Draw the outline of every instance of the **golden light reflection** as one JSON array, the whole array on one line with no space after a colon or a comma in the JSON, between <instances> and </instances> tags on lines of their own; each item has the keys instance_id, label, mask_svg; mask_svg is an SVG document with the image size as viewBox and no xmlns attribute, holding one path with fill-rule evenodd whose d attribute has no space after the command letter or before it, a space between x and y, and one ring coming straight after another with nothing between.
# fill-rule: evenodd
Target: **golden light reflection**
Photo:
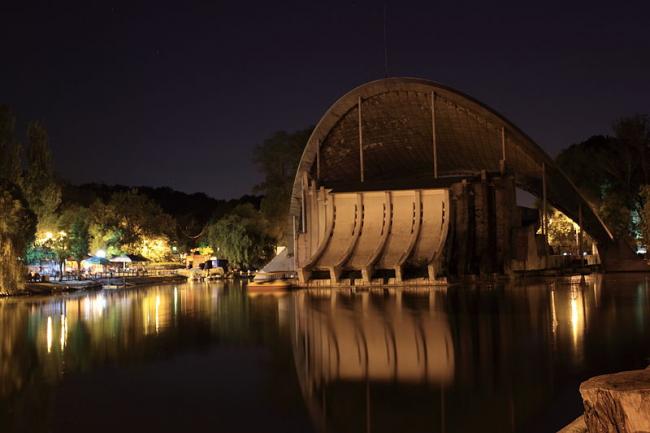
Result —
<instances>
[{"instance_id":1,"label":"golden light reflection","mask_svg":"<svg viewBox=\"0 0 650 433\"><path fill-rule=\"evenodd\" d=\"M158 333L159 331L160 326L159 309L161 300L159 295L156 295L155 304L155 332Z\"/></svg>"},{"instance_id":2,"label":"golden light reflection","mask_svg":"<svg viewBox=\"0 0 650 433\"><path fill-rule=\"evenodd\" d=\"M554 336L556 335L557 331L558 324L556 311L555 306L555 294L554 290L551 290L551 315L552 321L551 325L552 329L552 332Z\"/></svg>"},{"instance_id":3,"label":"golden light reflection","mask_svg":"<svg viewBox=\"0 0 650 433\"><path fill-rule=\"evenodd\" d=\"M243 316L240 311L238 303L230 303L227 310L219 303L217 294L224 287L223 283L218 284L187 286L164 286L130 290L109 290L49 297L0 299L0 329L2 333L2 346L0 350L0 377L8 379L0 382L0 398L23 388L28 382L23 374L33 374L33 369L38 369L44 378L53 383L62 377L65 372L87 367L89 362L108 362L132 352L140 352L143 357L152 349L147 341L155 330L160 337L170 327L175 326L175 319L180 315L208 318L215 323L241 321ZM34 364L24 360L34 352L37 358ZM224 327L214 326L214 332L220 331ZM72 344L81 340L84 344Z\"/></svg>"},{"instance_id":4,"label":"golden light reflection","mask_svg":"<svg viewBox=\"0 0 650 433\"><path fill-rule=\"evenodd\" d=\"M68 333L67 324L67 319L66 315L62 314L61 317L61 322L60 343L60 347L62 352L64 351L67 341L67 331Z\"/></svg>"},{"instance_id":5,"label":"golden light reflection","mask_svg":"<svg viewBox=\"0 0 650 433\"><path fill-rule=\"evenodd\" d=\"M83 300L83 307L80 308L83 312L83 316L85 320L89 320L92 317L101 317L107 305L107 300L104 294L99 294L93 297L89 296Z\"/></svg>"},{"instance_id":6,"label":"golden light reflection","mask_svg":"<svg viewBox=\"0 0 650 433\"><path fill-rule=\"evenodd\" d=\"M47 345L47 352L51 354L52 348L53 333L52 326L52 320L51 316L48 316L47 321L47 329L46 333Z\"/></svg>"},{"instance_id":7,"label":"golden light reflection","mask_svg":"<svg viewBox=\"0 0 650 433\"><path fill-rule=\"evenodd\" d=\"M99 316L101 316L107 304L106 298L102 295L98 295L93 301L91 301L93 307L93 311L94 315Z\"/></svg>"},{"instance_id":8,"label":"golden light reflection","mask_svg":"<svg viewBox=\"0 0 650 433\"><path fill-rule=\"evenodd\" d=\"M583 293L583 286L579 284L561 284L550 292L551 326L553 337L561 347L563 341L567 342L573 353L576 360L581 360L583 351L582 344L585 332L585 301Z\"/></svg>"},{"instance_id":9,"label":"golden light reflection","mask_svg":"<svg viewBox=\"0 0 650 433\"><path fill-rule=\"evenodd\" d=\"M177 314L178 300L178 288L176 287L174 287L173 298L174 312L174 316L178 315Z\"/></svg>"},{"instance_id":10,"label":"golden light reflection","mask_svg":"<svg viewBox=\"0 0 650 433\"><path fill-rule=\"evenodd\" d=\"M84 319L88 320L90 317L90 311L91 305L90 298L88 297L86 297L83 302L84 302L84 305L82 309L84 314Z\"/></svg>"},{"instance_id":11,"label":"golden light reflection","mask_svg":"<svg viewBox=\"0 0 650 433\"><path fill-rule=\"evenodd\" d=\"M580 319L578 309L577 291L574 289L571 293L570 305L571 307L571 326L573 341L574 346L577 346L578 342L579 325Z\"/></svg>"},{"instance_id":12,"label":"golden light reflection","mask_svg":"<svg viewBox=\"0 0 650 433\"><path fill-rule=\"evenodd\" d=\"M152 333L159 333L164 329L169 326L172 315L177 313L172 311L172 308L178 308L179 303L178 296L178 289L164 292L154 291L146 294L141 301L141 310L144 335ZM183 296L183 292L181 292L181 297Z\"/></svg>"},{"instance_id":13,"label":"golden light reflection","mask_svg":"<svg viewBox=\"0 0 650 433\"><path fill-rule=\"evenodd\" d=\"M150 314L149 311L150 310L148 297L145 297L142 301L143 326L143 331L144 335L148 335L149 333Z\"/></svg>"}]
</instances>

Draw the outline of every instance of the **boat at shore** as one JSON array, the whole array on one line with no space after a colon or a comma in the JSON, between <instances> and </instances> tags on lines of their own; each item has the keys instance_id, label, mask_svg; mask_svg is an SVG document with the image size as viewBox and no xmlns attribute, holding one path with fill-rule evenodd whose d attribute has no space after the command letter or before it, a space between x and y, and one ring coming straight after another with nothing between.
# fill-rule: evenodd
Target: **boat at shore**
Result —
<instances>
[{"instance_id":1,"label":"boat at shore","mask_svg":"<svg viewBox=\"0 0 650 433\"><path fill-rule=\"evenodd\" d=\"M256 273L254 279L247 284L247 290L250 292L264 293L273 292L281 292L288 291L291 287L291 276L284 272L265 272L264 271Z\"/></svg>"},{"instance_id":2,"label":"boat at shore","mask_svg":"<svg viewBox=\"0 0 650 433\"><path fill-rule=\"evenodd\" d=\"M261 281L252 281L247 284L247 288L249 292L265 292L282 291L286 291L291 288L291 284L288 280L280 279L275 280Z\"/></svg>"},{"instance_id":3,"label":"boat at shore","mask_svg":"<svg viewBox=\"0 0 650 433\"><path fill-rule=\"evenodd\" d=\"M296 277L295 271L293 269L293 259L289 256L286 248L283 248L276 256L259 271L255 275L252 281L247 284L247 289L249 293L282 293L290 290Z\"/></svg>"}]
</instances>

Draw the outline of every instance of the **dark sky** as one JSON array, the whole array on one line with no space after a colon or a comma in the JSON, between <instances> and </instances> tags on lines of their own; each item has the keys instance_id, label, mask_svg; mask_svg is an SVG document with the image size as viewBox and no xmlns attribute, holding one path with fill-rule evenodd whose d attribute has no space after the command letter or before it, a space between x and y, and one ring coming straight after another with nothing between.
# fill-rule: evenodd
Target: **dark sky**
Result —
<instances>
[{"instance_id":1,"label":"dark sky","mask_svg":"<svg viewBox=\"0 0 650 433\"><path fill-rule=\"evenodd\" d=\"M332 102L355 86L384 76L383 2L304 2L267 1L89 2L0 2L0 103L10 103L23 123L34 118L43 121L49 131L59 173L73 182L99 181L135 185L168 186L188 192L202 191L222 199L247 194L260 178L250 160L253 147L274 131L299 129L315 123ZM459 89L503 113L553 155L563 147L609 129L613 120L624 115L650 112L650 1L573 3L474 1L416 2L388 0L389 75L427 78Z\"/></svg>"}]
</instances>

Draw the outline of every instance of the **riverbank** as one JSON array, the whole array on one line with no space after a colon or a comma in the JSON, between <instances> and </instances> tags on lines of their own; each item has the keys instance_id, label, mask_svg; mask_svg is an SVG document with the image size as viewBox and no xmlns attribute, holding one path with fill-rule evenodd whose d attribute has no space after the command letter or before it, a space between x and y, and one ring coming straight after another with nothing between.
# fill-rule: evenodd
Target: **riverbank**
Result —
<instances>
[{"instance_id":1,"label":"riverbank","mask_svg":"<svg viewBox=\"0 0 650 433\"><path fill-rule=\"evenodd\" d=\"M112 278L106 278L94 280L82 280L56 281L32 283L27 283L24 290L8 295L0 295L0 297L31 296L51 295L76 291L83 290L89 291L94 290L100 290L103 288L128 288L159 284L185 283L188 279L181 275L167 275L165 276L131 276Z\"/></svg>"}]
</instances>

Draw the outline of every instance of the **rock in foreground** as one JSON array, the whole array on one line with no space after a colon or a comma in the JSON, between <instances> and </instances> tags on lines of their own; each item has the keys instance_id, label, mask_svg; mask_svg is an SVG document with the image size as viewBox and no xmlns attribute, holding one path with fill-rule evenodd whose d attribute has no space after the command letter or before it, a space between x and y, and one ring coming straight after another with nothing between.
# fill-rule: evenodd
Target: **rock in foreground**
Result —
<instances>
[{"instance_id":1,"label":"rock in foreground","mask_svg":"<svg viewBox=\"0 0 650 433\"><path fill-rule=\"evenodd\" d=\"M623 372L593 377L581 384L580 389L585 409L584 418L589 433L633 433L650 432L650 369Z\"/></svg>"}]
</instances>

